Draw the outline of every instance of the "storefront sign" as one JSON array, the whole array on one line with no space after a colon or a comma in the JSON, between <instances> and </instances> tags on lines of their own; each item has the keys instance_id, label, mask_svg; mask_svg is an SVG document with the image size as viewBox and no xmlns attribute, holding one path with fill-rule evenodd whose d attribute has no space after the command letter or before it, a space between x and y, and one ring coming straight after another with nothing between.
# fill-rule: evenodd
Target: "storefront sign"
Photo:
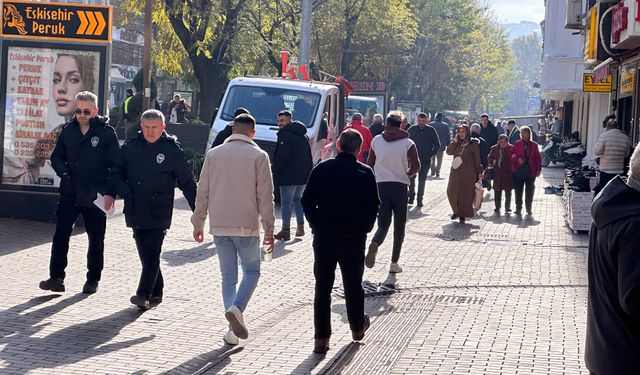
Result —
<instances>
[{"instance_id":1,"label":"storefront sign","mask_svg":"<svg viewBox=\"0 0 640 375\"><path fill-rule=\"evenodd\" d=\"M383 92L387 91L387 81L351 81L354 92L362 93L367 92Z\"/></svg>"},{"instance_id":2,"label":"storefront sign","mask_svg":"<svg viewBox=\"0 0 640 375\"><path fill-rule=\"evenodd\" d=\"M633 94L635 90L635 69L630 68L621 70L620 75L620 81L619 94Z\"/></svg>"},{"instance_id":3,"label":"storefront sign","mask_svg":"<svg viewBox=\"0 0 640 375\"><path fill-rule=\"evenodd\" d=\"M613 7L612 15L611 38L611 47L618 49L630 49L640 46L640 0L623 0Z\"/></svg>"},{"instance_id":4,"label":"storefront sign","mask_svg":"<svg viewBox=\"0 0 640 375\"><path fill-rule=\"evenodd\" d=\"M51 166L50 157L58 137L65 123L73 116L75 96L78 92L86 90L98 93L102 91L101 68L104 59L98 46L95 50L76 50L71 46L58 49L29 46L10 46L3 47L3 63L6 67L2 76L3 86L2 98L4 109L4 144L2 156L2 185L54 187L58 185L59 179Z\"/></svg>"},{"instance_id":5,"label":"storefront sign","mask_svg":"<svg viewBox=\"0 0 640 375\"><path fill-rule=\"evenodd\" d=\"M608 93L612 91L612 75L608 75L604 81L595 81L593 73L584 73L583 78L583 92L593 92Z\"/></svg>"},{"instance_id":6,"label":"storefront sign","mask_svg":"<svg viewBox=\"0 0 640 375\"><path fill-rule=\"evenodd\" d=\"M111 42L111 7L93 5L89 6L77 4L11 1L3 1L2 6L2 24L0 28L0 35L7 37L30 38L40 38L54 40L72 40L80 42Z\"/></svg>"}]
</instances>

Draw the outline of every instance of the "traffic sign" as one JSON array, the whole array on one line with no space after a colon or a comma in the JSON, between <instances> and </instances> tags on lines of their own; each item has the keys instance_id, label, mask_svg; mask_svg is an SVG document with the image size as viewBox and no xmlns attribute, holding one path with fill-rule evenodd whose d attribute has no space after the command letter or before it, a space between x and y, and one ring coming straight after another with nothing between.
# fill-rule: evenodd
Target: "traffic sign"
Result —
<instances>
[{"instance_id":1,"label":"traffic sign","mask_svg":"<svg viewBox=\"0 0 640 375\"><path fill-rule=\"evenodd\" d=\"M53 40L63 40L81 42L111 42L111 7L107 6L60 3L30 2L16 1L2 1L2 23L0 27L0 35L5 37L28 38L39 38Z\"/></svg>"}]
</instances>

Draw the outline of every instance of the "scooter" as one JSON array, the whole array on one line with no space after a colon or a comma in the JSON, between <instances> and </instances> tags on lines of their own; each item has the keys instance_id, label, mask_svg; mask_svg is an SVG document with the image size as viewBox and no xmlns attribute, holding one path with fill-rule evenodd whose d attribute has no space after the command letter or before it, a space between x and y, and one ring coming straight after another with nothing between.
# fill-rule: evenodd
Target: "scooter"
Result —
<instances>
[{"instance_id":1,"label":"scooter","mask_svg":"<svg viewBox=\"0 0 640 375\"><path fill-rule=\"evenodd\" d=\"M556 163L562 163L567 167L580 167L582 164L582 160L586 154L586 150L581 142L573 142L563 143L561 137L557 135L553 135L545 144L542 150L542 167L548 167L551 162Z\"/></svg>"}]
</instances>

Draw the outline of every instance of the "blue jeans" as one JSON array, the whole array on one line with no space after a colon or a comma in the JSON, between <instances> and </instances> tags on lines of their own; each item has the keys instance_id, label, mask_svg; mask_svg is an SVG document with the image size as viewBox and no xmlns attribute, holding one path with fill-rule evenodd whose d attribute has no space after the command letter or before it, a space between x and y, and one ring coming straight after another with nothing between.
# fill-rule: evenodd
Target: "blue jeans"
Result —
<instances>
[{"instance_id":1,"label":"blue jeans","mask_svg":"<svg viewBox=\"0 0 640 375\"><path fill-rule=\"evenodd\" d=\"M290 229L290 222L292 214L292 209L295 210L297 222L298 225L304 225L304 217L303 208L300 200L304 191L305 185L287 185L285 186L280 186L282 220L283 224L283 229Z\"/></svg>"},{"instance_id":2,"label":"blue jeans","mask_svg":"<svg viewBox=\"0 0 640 375\"><path fill-rule=\"evenodd\" d=\"M219 260L222 279L222 291L225 310L230 308L233 305L237 306L241 311L245 310L250 299L257 285L260 275L260 242L259 237L219 236L214 236L214 240ZM242 280L238 289L237 287L238 277L238 257L240 258L243 274Z\"/></svg>"}]
</instances>

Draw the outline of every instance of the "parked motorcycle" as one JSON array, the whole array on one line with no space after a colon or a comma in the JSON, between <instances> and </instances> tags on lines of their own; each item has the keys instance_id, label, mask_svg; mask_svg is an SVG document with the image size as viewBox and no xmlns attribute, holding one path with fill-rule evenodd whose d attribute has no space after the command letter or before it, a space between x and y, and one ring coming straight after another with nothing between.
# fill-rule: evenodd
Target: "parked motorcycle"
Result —
<instances>
[{"instance_id":1,"label":"parked motorcycle","mask_svg":"<svg viewBox=\"0 0 640 375\"><path fill-rule=\"evenodd\" d=\"M554 164L562 163L567 167L580 167L582 164L582 160L586 154L586 150L580 141L574 142L563 142L561 137L557 135L553 135L545 144L542 150L542 167L548 167L552 161Z\"/></svg>"}]
</instances>

